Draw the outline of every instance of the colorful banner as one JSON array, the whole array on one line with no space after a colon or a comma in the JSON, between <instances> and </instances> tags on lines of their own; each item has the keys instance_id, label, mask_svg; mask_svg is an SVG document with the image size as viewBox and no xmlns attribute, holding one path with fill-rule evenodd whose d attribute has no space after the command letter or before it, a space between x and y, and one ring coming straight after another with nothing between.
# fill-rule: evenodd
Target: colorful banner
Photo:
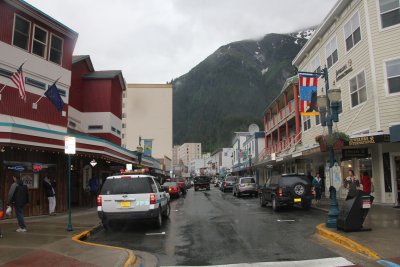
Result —
<instances>
[{"instance_id":1,"label":"colorful banner","mask_svg":"<svg viewBox=\"0 0 400 267\"><path fill-rule=\"evenodd\" d=\"M317 105L317 96L318 76L316 75L311 75L299 74L300 97L300 105L301 115L304 116L316 116L320 114Z\"/></svg>"},{"instance_id":2,"label":"colorful banner","mask_svg":"<svg viewBox=\"0 0 400 267\"><path fill-rule=\"evenodd\" d=\"M143 155L147 157L151 157L152 155L152 140L150 139L144 139L144 153Z\"/></svg>"}]
</instances>

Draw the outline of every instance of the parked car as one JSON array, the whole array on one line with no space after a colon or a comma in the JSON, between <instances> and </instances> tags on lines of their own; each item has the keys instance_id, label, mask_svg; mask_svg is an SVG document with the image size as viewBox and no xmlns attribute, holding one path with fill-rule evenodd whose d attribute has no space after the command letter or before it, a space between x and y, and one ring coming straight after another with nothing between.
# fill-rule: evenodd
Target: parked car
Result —
<instances>
[{"instance_id":1,"label":"parked car","mask_svg":"<svg viewBox=\"0 0 400 267\"><path fill-rule=\"evenodd\" d=\"M313 196L311 183L307 176L299 174L284 174L280 175L276 175L271 177L263 187L261 191L260 202L260 206L265 206L270 202L274 211L278 210L283 206L293 206L297 204L301 205L306 210L310 209Z\"/></svg>"},{"instance_id":2,"label":"parked car","mask_svg":"<svg viewBox=\"0 0 400 267\"><path fill-rule=\"evenodd\" d=\"M187 190L186 183L186 178L175 178L175 180L174 180L178 185L182 193L182 194L186 194Z\"/></svg>"},{"instance_id":3,"label":"parked car","mask_svg":"<svg viewBox=\"0 0 400 267\"><path fill-rule=\"evenodd\" d=\"M248 195L257 197L258 195L257 187L255 181L256 180L252 177L241 177L243 178L238 178L237 183L234 184L233 191L233 195L239 197L246 194Z\"/></svg>"},{"instance_id":4,"label":"parked car","mask_svg":"<svg viewBox=\"0 0 400 267\"><path fill-rule=\"evenodd\" d=\"M179 197L183 194L182 193L181 189L177 182L165 182L162 186L162 188L164 192L168 192L171 197L172 197L181 198Z\"/></svg>"},{"instance_id":5,"label":"parked car","mask_svg":"<svg viewBox=\"0 0 400 267\"><path fill-rule=\"evenodd\" d=\"M233 187L236 182L238 178L237 176L227 176L222 183L220 187L220 190L223 192L225 192L233 190Z\"/></svg>"},{"instance_id":6,"label":"parked car","mask_svg":"<svg viewBox=\"0 0 400 267\"><path fill-rule=\"evenodd\" d=\"M205 176L198 176L194 178L194 185L195 191L198 191L200 189L210 190L210 181L209 177Z\"/></svg>"},{"instance_id":7,"label":"parked car","mask_svg":"<svg viewBox=\"0 0 400 267\"><path fill-rule=\"evenodd\" d=\"M154 221L157 227L162 227L163 217L168 217L170 213L170 206L168 193L162 191L161 187L154 177L149 175L139 175L125 174L107 177L103 185L100 193L97 199L97 205L98 215L106 231L112 221L148 220Z\"/></svg>"}]
</instances>

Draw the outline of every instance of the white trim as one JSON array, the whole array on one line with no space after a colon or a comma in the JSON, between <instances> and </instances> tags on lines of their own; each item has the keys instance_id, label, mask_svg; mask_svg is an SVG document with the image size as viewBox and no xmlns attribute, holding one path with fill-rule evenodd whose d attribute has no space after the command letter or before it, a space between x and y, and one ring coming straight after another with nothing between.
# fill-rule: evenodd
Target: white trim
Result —
<instances>
[{"instance_id":1,"label":"white trim","mask_svg":"<svg viewBox=\"0 0 400 267\"><path fill-rule=\"evenodd\" d=\"M350 111L362 106L364 104L369 100L368 95L368 90L367 75L366 77L365 69L361 69L360 71L352 76L350 76L348 80L349 90ZM358 85L357 76L362 73L364 73L365 86L366 98L367 96L366 100L360 103L360 101L356 106L352 106L352 94L350 86L350 81L355 78L356 80L357 90L356 90L358 97L358 101L360 100L359 97L359 92L360 88L358 88Z\"/></svg>"},{"instance_id":2,"label":"white trim","mask_svg":"<svg viewBox=\"0 0 400 267\"><path fill-rule=\"evenodd\" d=\"M31 25L32 25L31 21L16 13L14 13L14 18L13 22L12 35L11 45L14 47L18 48L26 52L30 53L29 48L29 43L31 35ZM27 49L24 49L18 46L14 45L14 40L15 24L16 18L17 16L22 19L28 22L29 24L28 34Z\"/></svg>"},{"instance_id":3,"label":"white trim","mask_svg":"<svg viewBox=\"0 0 400 267\"><path fill-rule=\"evenodd\" d=\"M343 24L342 28L343 32L343 35L345 55L347 55L363 41L363 37L361 27L361 18L360 13L358 8L357 10L353 12ZM347 51L346 36L345 31L344 29L347 23L349 23L355 14L358 13L359 22L360 34L360 41L355 44L348 50ZM353 31L351 35L353 35L355 31Z\"/></svg>"},{"instance_id":4,"label":"white trim","mask_svg":"<svg viewBox=\"0 0 400 267\"><path fill-rule=\"evenodd\" d=\"M31 47L31 54L39 57L43 59L47 60L48 49L49 31L35 24L33 26L32 36ZM35 40L35 36L36 28L38 28L45 32L46 32L46 39L44 45L45 46L44 55L43 57L34 53L33 50L33 45L36 39ZM38 40L36 41L42 44L44 44L40 41Z\"/></svg>"},{"instance_id":5,"label":"white trim","mask_svg":"<svg viewBox=\"0 0 400 267\"><path fill-rule=\"evenodd\" d=\"M49 54L48 61L57 65L62 66L63 62L63 58L64 52L63 47L64 49L64 38L61 37L53 33L50 34L49 50ZM60 63L58 63L51 61L51 57L52 41L52 37L53 35L61 40L61 54Z\"/></svg>"},{"instance_id":6,"label":"white trim","mask_svg":"<svg viewBox=\"0 0 400 267\"><path fill-rule=\"evenodd\" d=\"M396 96L400 96L400 92L394 93L390 93L389 90L388 78L387 71L387 65L386 67L387 62L395 60L400 60L400 57L395 57L397 58L394 58L383 60L383 66L384 82L383 87L384 85L385 92L385 96L388 97Z\"/></svg>"},{"instance_id":7,"label":"white trim","mask_svg":"<svg viewBox=\"0 0 400 267\"><path fill-rule=\"evenodd\" d=\"M365 134L369 134L370 132L370 128L365 128L365 129L354 131L351 133L351 136L361 135ZM362 133L365 132L368 131L368 133Z\"/></svg>"},{"instance_id":8,"label":"white trim","mask_svg":"<svg viewBox=\"0 0 400 267\"><path fill-rule=\"evenodd\" d=\"M384 28L382 26L381 13L379 1L381 0L376 0L376 9L378 18L378 22L379 28L378 26L379 32L382 32L394 29L400 27L400 23Z\"/></svg>"}]
</instances>

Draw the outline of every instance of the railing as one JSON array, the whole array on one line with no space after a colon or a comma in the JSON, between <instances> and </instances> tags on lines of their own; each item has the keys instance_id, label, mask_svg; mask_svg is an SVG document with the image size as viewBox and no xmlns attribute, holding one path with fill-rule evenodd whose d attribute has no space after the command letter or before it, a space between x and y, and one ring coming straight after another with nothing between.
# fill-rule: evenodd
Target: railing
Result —
<instances>
[{"instance_id":1,"label":"railing","mask_svg":"<svg viewBox=\"0 0 400 267\"><path fill-rule=\"evenodd\" d=\"M299 137L301 136L301 132L297 135L293 135L289 137L289 138L273 144L269 147L264 149L261 153L259 153L257 162L259 162L263 160L269 155L273 153L281 153L293 147L298 144L301 140Z\"/></svg>"},{"instance_id":2,"label":"railing","mask_svg":"<svg viewBox=\"0 0 400 267\"><path fill-rule=\"evenodd\" d=\"M282 109L278 111L278 113L271 117L273 118L268 117L267 128L269 130L273 128L279 124L285 119L295 112L293 102L289 102L287 106Z\"/></svg>"}]
</instances>

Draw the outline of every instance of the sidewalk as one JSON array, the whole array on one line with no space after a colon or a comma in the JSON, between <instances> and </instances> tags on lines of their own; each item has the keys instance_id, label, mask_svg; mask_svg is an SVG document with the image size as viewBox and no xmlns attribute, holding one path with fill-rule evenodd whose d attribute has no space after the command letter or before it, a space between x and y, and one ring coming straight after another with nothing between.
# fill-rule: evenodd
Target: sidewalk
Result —
<instances>
[{"instance_id":1,"label":"sidewalk","mask_svg":"<svg viewBox=\"0 0 400 267\"><path fill-rule=\"evenodd\" d=\"M338 235L343 236L353 241L361 247L363 247L377 254L379 258L391 260L400 264L400 209L389 206L377 204L373 204L363 224L364 228L371 228L371 231L359 232L345 232L330 228L324 228ZM313 206L313 208L328 212L329 208L330 200L325 198L318 204ZM339 200L339 210L340 210L343 200Z\"/></svg>"},{"instance_id":2,"label":"sidewalk","mask_svg":"<svg viewBox=\"0 0 400 267\"><path fill-rule=\"evenodd\" d=\"M85 231L89 231L100 224L96 211L93 207L92 209L85 209L73 210L72 220L73 232L66 231L68 217L66 213L54 216L38 216L26 218L26 222L29 232L21 233L14 232L18 227L15 219L4 220L0 220L0 227L3 233L3 238L0 238L0 265L9 267L14 266L126 266L127 261L133 254L131 251L123 249L90 245L80 242L73 241L72 237Z\"/></svg>"}]
</instances>

